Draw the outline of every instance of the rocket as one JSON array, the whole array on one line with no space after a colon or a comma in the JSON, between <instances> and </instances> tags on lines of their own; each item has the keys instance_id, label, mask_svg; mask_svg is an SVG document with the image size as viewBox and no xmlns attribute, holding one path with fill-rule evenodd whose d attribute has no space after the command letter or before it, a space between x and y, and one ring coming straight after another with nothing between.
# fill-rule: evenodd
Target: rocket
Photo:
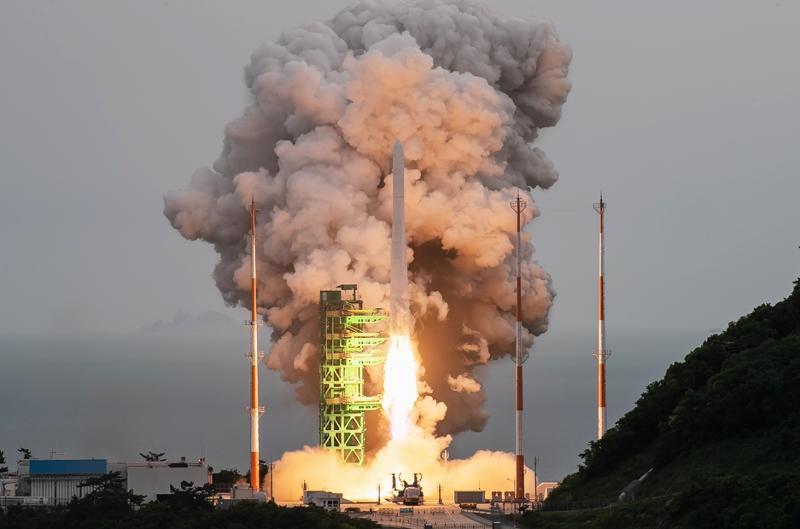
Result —
<instances>
[{"instance_id":1,"label":"rocket","mask_svg":"<svg viewBox=\"0 0 800 529\"><path fill-rule=\"evenodd\" d=\"M408 289L408 274L406 256L406 245L404 199L405 175L403 145L398 139L394 144L392 156L392 172L393 176L392 185L392 218L391 251L390 311L390 329L393 334L410 334L410 315Z\"/></svg>"}]
</instances>

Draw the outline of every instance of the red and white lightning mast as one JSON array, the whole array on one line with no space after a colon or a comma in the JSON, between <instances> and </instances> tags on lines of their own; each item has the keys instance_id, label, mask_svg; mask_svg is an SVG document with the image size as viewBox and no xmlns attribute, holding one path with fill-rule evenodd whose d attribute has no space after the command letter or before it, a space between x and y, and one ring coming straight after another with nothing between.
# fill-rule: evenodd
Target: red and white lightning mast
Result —
<instances>
[{"instance_id":1,"label":"red and white lightning mast","mask_svg":"<svg viewBox=\"0 0 800 529\"><path fill-rule=\"evenodd\" d=\"M527 203L521 199L518 192L517 198L510 203L511 207L516 214L517 226L516 255L516 315L515 338L515 354L514 359L516 366L515 386L516 392L516 419L515 424L516 428L515 443L516 464L515 483L515 498L517 502L525 501L524 486L524 464L523 441L523 364L528 357L527 351L523 353L521 339L522 334L521 297L521 214L527 208Z\"/></svg>"},{"instance_id":2,"label":"red and white lightning mast","mask_svg":"<svg viewBox=\"0 0 800 529\"><path fill-rule=\"evenodd\" d=\"M259 446L259 420L264 411L263 407L259 406L259 398L258 365L264 354L258 350L258 328L260 324L258 318L257 307L256 242L256 209L253 199L250 206L251 228L251 320L248 324L251 332L251 351L246 355L250 363L250 400L249 404L250 422L250 486L253 491L260 491Z\"/></svg>"},{"instance_id":3,"label":"red and white lightning mast","mask_svg":"<svg viewBox=\"0 0 800 529\"><path fill-rule=\"evenodd\" d=\"M606 206L601 193L600 201L593 206L599 217L598 282L598 323L597 348L594 354L598 361L598 407L597 438L601 440L606 430L606 379L605 368L606 360L610 353L606 347L604 308L604 214Z\"/></svg>"}]
</instances>

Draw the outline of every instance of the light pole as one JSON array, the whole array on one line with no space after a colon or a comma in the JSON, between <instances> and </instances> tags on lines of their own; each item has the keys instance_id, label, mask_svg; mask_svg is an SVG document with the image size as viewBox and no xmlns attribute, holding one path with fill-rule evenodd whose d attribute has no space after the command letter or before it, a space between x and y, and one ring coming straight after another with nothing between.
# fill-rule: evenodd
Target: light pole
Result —
<instances>
[{"instance_id":1,"label":"light pole","mask_svg":"<svg viewBox=\"0 0 800 529\"><path fill-rule=\"evenodd\" d=\"M274 486L274 478L273 480L274 472L274 463L270 461L269 466L269 471L270 489L270 493L271 501L275 503Z\"/></svg>"}]
</instances>

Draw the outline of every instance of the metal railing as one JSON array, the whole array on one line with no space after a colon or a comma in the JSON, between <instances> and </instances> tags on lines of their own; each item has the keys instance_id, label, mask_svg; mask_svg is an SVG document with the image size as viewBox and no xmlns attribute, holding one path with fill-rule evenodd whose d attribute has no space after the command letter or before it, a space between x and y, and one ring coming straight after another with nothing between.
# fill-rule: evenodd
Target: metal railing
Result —
<instances>
[{"instance_id":1,"label":"metal railing","mask_svg":"<svg viewBox=\"0 0 800 529\"><path fill-rule=\"evenodd\" d=\"M421 528L428 525L436 529L485 529L491 527L491 522L487 521L484 525L476 521L470 522L463 522L453 521L446 509L441 507L440 508L414 509L413 514L401 513L394 509L379 509L378 511L354 513L349 513L353 516L363 517L374 521L384 526L411 528ZM427 514L432 517L420 517L419 514Z\"/></svg>"},{"instance_id":2,"label":"metal railing","mask_svg":"<svg viewBox=\"0 0 800 529\"><path fill-rule=\"evenodd\" d=\"M584 510L599 509L609 507L615 504L617 500L617 497L604 498L576 501L552 503L544 502L538 510L551 512L554 511L563 511Z\"/></svg>"}]
</instances>

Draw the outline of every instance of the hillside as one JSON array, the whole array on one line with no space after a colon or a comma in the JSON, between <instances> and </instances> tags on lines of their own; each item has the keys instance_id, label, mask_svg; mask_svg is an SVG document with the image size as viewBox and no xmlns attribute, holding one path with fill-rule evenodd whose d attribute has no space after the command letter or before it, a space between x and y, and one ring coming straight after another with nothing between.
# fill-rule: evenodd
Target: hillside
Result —
<instances>
[{"instance_id":1,"label":"hillside","mask_svg":"<svg viewBox=\"0 0 800 529\"><path fill-rule=\"evenodd\" d=\"M590 443L578 472L567 477L547 502L546 508L554 509L611 502L630 483L652 469L633 500L605 509L564 513L546 512L529 515L525 521L532 527L666 527L675 528L800 527L800 321L800 279L789 296L775 305L762 305L729 326L723 333L710 337L681 361L670 366L662 379L649 385L634 407L599 441Z\"/></svg>"}]
</instances>

